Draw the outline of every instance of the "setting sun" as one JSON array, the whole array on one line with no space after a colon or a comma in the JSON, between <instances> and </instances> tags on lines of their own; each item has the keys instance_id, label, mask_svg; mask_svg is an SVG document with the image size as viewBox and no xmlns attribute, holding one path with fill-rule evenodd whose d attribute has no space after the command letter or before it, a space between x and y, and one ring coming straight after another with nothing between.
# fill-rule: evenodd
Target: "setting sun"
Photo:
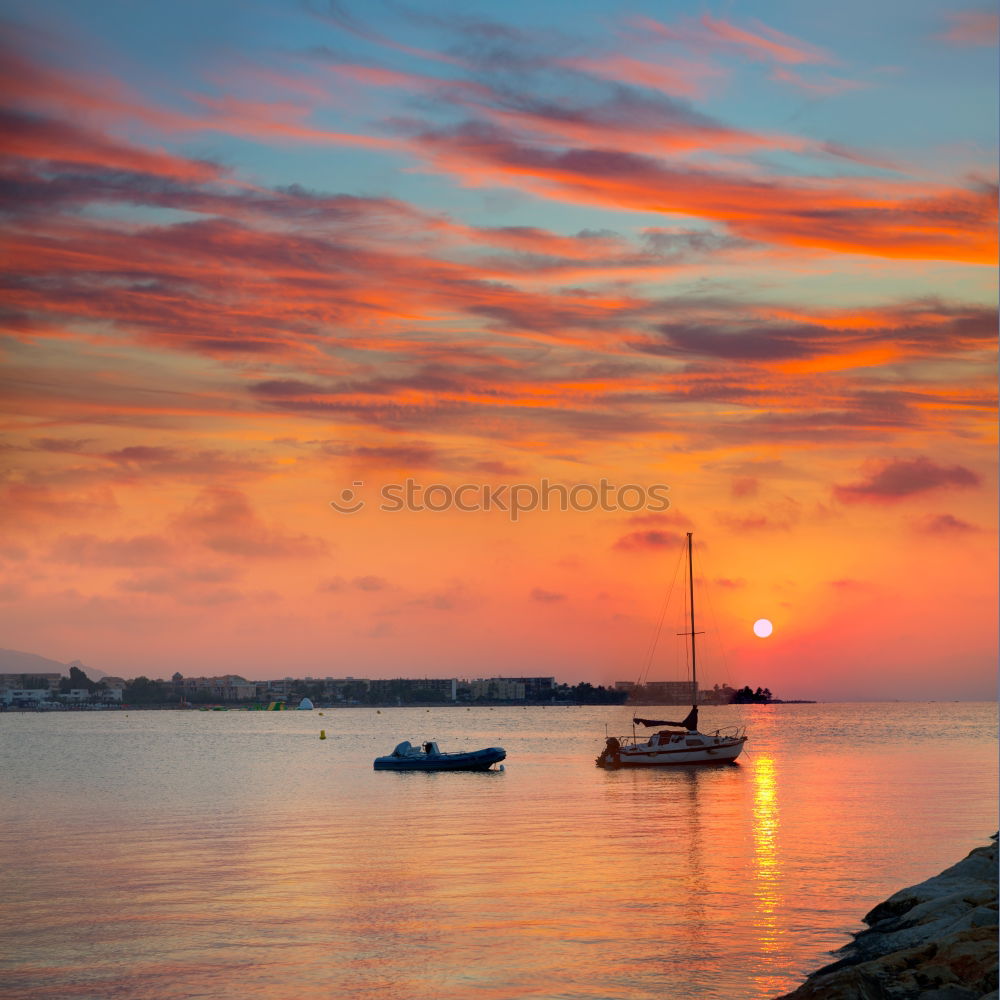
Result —
<instances>
[{"instance_id":1,"label":"setting sun","mask_svg":"<svg viewBox=\"0 0 1000 1000\"><path fill-rule=\"evenodd\" d=\"M755 635L760 638L765 638L771 635L773 628L772 623L767 619L762 618L756 621L753 626L753 630Z\"/></svg>"}]
</instances>

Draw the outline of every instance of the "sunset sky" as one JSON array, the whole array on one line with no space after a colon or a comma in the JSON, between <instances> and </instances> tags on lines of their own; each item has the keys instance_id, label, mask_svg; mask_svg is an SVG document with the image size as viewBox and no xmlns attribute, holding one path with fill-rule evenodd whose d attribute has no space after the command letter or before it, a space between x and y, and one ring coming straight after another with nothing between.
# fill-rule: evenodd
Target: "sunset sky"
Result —
<instances>
[{"instance_id":1,"label":"sunset sky","mask_svg":"<svg viewBox=\"0 0 1000 1000\"><path fill-rule=\"evenodd\" d=\"M694 532L706 642L701 684L768 685L780 698L994 698L996 686L997 17L992 8L923 0L734 3L460 2L8 0L3 36L4 258L0 644L128 677L238 673L248 678L537 675L604 683L637 678L687 530ZM420 485L669 485L669 511L584 511L379 511L379 490L410 478ZM672 637L654 661L650 679L679 679ZM347 488L366 506L352 515L331 508ZM775 624L767 640L751 630L762 616Z\"/></svg>"}]
</instances>

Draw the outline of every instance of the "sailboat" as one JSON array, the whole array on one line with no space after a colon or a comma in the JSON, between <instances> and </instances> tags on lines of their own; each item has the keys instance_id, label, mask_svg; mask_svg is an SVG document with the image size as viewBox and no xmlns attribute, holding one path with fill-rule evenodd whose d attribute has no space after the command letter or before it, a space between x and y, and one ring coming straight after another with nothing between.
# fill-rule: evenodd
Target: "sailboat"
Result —
<instances>
[{"instance_id":1,"label":"sailboat","mask_svg":"<svg viewBox=\"0 0 1000 1000\"><path fill-rule=\"evenodd\" d=\"M693 689L691 710L682 721L674 721L633 717L633 736L621 738L607 736L605 747L596 759L596 765L607 768L685 765L710 765L734 762L743 749L747 739L744 729L736 726L704 734L698 730L696 639L693 572L692 532L687 532L687 543L690 623L690 632L680 634L690 635L690 647ZM677 727L673 729L661 729L645 740L635 734L634 726L655 727Z\"/></svg>"}]
</instances>

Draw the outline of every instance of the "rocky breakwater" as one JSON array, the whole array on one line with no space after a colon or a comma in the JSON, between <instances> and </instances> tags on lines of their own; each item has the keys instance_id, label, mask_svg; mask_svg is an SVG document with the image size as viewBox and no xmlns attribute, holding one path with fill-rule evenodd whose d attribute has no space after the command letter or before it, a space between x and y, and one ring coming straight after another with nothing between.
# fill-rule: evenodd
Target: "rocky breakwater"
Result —
<instances>
[{"instance_id":1,"label":"rocky breakwater","mask_svg":"<svg viewBox=\"0 0 1000 1000\"><path fill-rule=\"evenodd\" d=\"M778 1000L998 1000L998 862L996 834L989 845L974 849L966 858L932 878L898 892L871 910L863 919L869 928L855 935L855 940L835 953L838 960L810 975L802 986Z\"/></svg>"}]
</instances>

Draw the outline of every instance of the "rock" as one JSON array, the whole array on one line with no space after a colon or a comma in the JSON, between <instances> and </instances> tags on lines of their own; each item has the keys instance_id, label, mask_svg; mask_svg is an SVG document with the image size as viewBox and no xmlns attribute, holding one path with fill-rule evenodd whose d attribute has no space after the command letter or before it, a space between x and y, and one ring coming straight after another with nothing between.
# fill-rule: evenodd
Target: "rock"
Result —
<instances>
[{"instance_id":1,"label":"rock","mask_svg":"<svg viewBox=\"0 0 1000 1000\"><path fill-rule=\"evenodd\" d=\"M997 844L993 844L975 849L964 859L934 877L914 886L903 889L876 906L863 918L865 923L872 927L884 920L899 916L921 903L928 902L940 897L966 891L976 891L989 881L996 885L997 859Z\"/></svg>"},{"instance_id":2,"label":"rock","mask_svg":"<svg viewBox=\"0 0 1000 1000\"><path fill-rule=\"evenodd\" d=\"M996 837L992 844L973 850L966 858L925 882L903 889L871 910L863 919L870 927L837 952L838 960L810 975L800 988L778 1000L998 1000L998 869Z\"/></svg>"}]
</instances>

